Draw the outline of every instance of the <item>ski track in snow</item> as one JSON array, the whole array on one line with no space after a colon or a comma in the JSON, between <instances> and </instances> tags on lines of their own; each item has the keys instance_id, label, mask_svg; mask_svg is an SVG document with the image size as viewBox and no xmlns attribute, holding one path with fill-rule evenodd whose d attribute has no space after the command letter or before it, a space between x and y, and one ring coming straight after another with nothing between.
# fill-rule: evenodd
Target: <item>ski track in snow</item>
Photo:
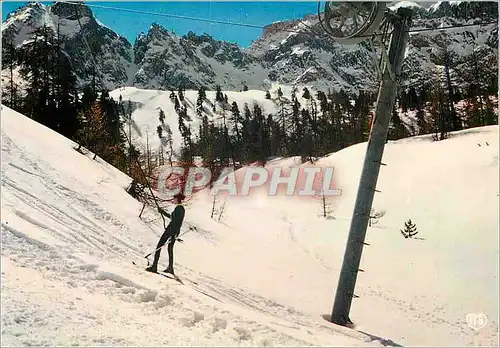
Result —
<instances>
[{"instance_id":1,"label":"ski track in snow","mask_svg":"<svg viewBox=\"0 0 500 348\"><path fill-rule=\"evenodd\" d=\"M11 338L3 339L4 344L41 345L58 345L73 341L83 345L110 344L131 345L144 343L141 339L149 336L149 344L177 344L181 345L202 344L203 340L191 342L185 341L185 337L203 337L210 334L210 340L204 344L211 344L217 341L217 335L221 335L219 344L228 344L232 340L234 344L265 345L270 342L303 345L311 345L307 341L295 340L257 323L249 323L239 318L231 316L227 319L227 312L215 309L213 305L201 304L199 300L175 289L176 284L156 279L156 287L144 286L116 273L100 270L98 264L89 264L70 254L66 254L27 238L22 233L11 228L7 225L2 225L2 295L10 300L3 302L3 334L10 331L16 339ZM172 338L170 333L158 334L157 326L166 320L182 328L182 331L193 331ZM43 305L24 302L16 293L25 294L27 298L36 297L42 286L46 302L48 308L55 306L54 311L46 313ZM123 339L123 329L129 321L133 321L135 325L141 327L141 336L135 342L133 338ZM107 297L118 302L123 311L116 308L108 309L95 305ZM12 276L27 281L22 288L10 288L9 284ZM66 318L61 314L63 309L68 309L75 315ZM22 330L23 324L30 324L30 334ZM258 337L267 332L263 339L253 342L252 335ZM98 328L79 336L78 331L86 331L94 326ZM64 324L65 328L61 336L56 326ZM231 289L221 289L217 295L230 293ZM106 326L106 334L98 331L104 322ZM128 316L129 310L141 315ZM248 298L249 294L238 293L241 297ZM75 292L71 289L77 289L77 294L84 297L75 297ZM109 330L111 325L122 330ZM67 321L74 323L74 327L67 325ZM36 341L24 336L37 337ZM117 336L112 335L113 331L119 332ZM82 326L88 328L84 330L77 329ZM141 316L146 323L140 323ZM129 330L137 331L135 326ZM194 303L196 308L189 308ZM148 278L156 278L154 274ZM234 332L229 332L231 326ZM225 332L217 334L221 330Z\"/></svg>"},{"instance_id":2,"label":"ski track in snow","mask_svg":"<svg viewBox=\"0 0 500 348\"><path fill-rule=\"evenodd\" d=\"M216 344L261 346L274 345L296 345L307 346L314 345L313 332L318 326L305 319L294 318L284 324L271 321L269 326L246 320L214 305L190 296L177 288L175 281L167 282L137 271L136 278L138 282L110 271L101 271L99 265L86 262L71 254L67 254L28 238L22 233L2 224L2 288L3 300L2 341L7 345L61 345L76 342L80 345L131 345L144 344L146 336L150 345L211 345ZM222 285L217 280L202 276L195 281L199 284L209 284L201 287L209 290L224 301L232 301L273 316L275 321L282 321L283 316L300 315L296 311L260 297ZM310 340L297 339L276 330L271 326L284 327L299 331L306 327ZM140 285L144 278L151 278L153 286ZM14 279L23 282L22 287L10 287ZM175 327L164 331L157 329L164 324ZM118 306L107 306L108 301L116 302ZM364 335L352 335L357 340ZM26 325L30 328L29 333L25 329ZM129 332L124 338L123 331Z\"/></svg>"}]
</instances>

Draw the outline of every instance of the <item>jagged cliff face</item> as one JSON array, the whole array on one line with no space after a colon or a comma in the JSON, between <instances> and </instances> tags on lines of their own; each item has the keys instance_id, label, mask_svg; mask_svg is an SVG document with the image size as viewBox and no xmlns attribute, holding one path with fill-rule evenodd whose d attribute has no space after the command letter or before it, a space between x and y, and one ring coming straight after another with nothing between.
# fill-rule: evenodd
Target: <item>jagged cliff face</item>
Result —
<instances>
[{"instance_id":1,"label":"jagged cliff face","mask_svg":"<svg viewBox=\"0 0 500 348\"><path fill-rule=\"evenodd\" d=\"M214 87L218 84L227 89L241 89L249 78L254 81L266 79L266 72L256 58L244 52L235 44L215 40L207 35L198 36L191 32L182 37L176 36L157 24L153 24L147 34L141 34L137 39L134 46L135 62L139 68L133 79L135 86L146 88L175 88L181 86L190 89L206 86ZM257 87L262 88L264 84L260 83Z\"/></svg>"},{"instance_id":2,"label":"jagged cliff face","mask_svg":"<svg viewBox=\"0 0 500 348\"><path fill-rule=\"evenodd\" d=\"M286 84L311 85L324 90L330 88L334 90L342 89L355 93L367 89L376 90L379 80L374 68L375 61L380 57L381 52L377 46L373 47L366 42L354 46L340 45L329 39L325 34L316 16L308 16L300 20L276 23L266 27L261 39L253 43L249 50L253 56L257 56L268 71L270 80ZM415 32L411 34L403 70L404 84L421 86L430 81L429 77L442 74L446 50L451 73L453 84L464 88L471 83L471 63L477 64L484 75L491 79L497 79L498 61L498 28L497 24L483 26L467 27L442 31ZM412 29L429 29L493 21L498 19L498 6L497 2L456 3L452 5L444 2L438 3L426 9L414 3L402 2L398 5L412 7L415 13Z\"/></svg>"},{"instance_id":3,"label":"jagged cliff face","mask_svg":"<svg viewBox=\"0 0 500 348\"><path fill-rule=\"evenodd\" d=\"M223 90L241 90L245 85L250 89L269 89L273 82L301 87L306 86L324 90L343 90L356 94L362 90L377 90L379 81L373 65L380 56L379 48L372 49L366 42L353 46L342 46L330 39L319 25L317 16L310 15L298 20L274 23L264 28L262 36L248 48L243 48L231 43L216 40L209 36L190 33L180 37L153 23L148 32L138 36L133 46L125 39L99 23L88 7L57 3L50 6L30 4L11 14L2 26L3 41L12 39L20 52L29 46L33 31L45 24L64 37L64 50L71 58L74 69L82 84L91 80L92 76L90 57L84 38L88 40L97 62L98 73L102 75L107 87L111 89L127 85L143 88L170 89L182 86L190 90L202 86L213 89L219 84ZM498 54L498 28L496 24L485 26L467 27L443 31L424 32L411 34L406 58L403 69L405 85L422 85L429 81L429 77L442 74L445 57L450 61L452 82L458 86L467 86L473 78L483 80L497 80ZM460 25L497 20L499 6L496 2L453 3L438 3L426 9L409 2L401 2L396 6L411 6L415 11L412 29L426 29ZM472 63L477 65L477 69L471 69Z\"/></svg>"},{"instance_id":4,"label":"jagged cliff face","mask_svg":"<svg viewBox=\"0 0 500 348\"><path fill-rule=\"evenodd\" d=\"M411 34L408 49L408 54L403 66L405 85L417 85L424 86L443 70L447 58L450 69L450 74L454 86L466 89L472 82L487 85L490 81L485 80L498 79L498 24L492 24L483 26L471 26L462 28L439 30ZM422 9L418 10L412 26L413 30L443 28L460 25L467 25L498 20L498 2L474 2L470 3L458 2L453 5L443 2L435 5L426 12Z\"/></svg>"},{"instance_id":5,"label":"jagged cliff face","mask_svg":"<svg viewBox=\"0 0 500 348\"><path fill-rule=\"evenodd\" d=\"M23 57L24 51L30 49L37 37L34 33L36 30L45 26L50 28L61 41L64 53L70 57L72 67L79 79L80 85L83 85L92 79L93 73L91 61L96 60L96 74L101 76L107 88L112 89L129 83L129 77L134 74L135 68L133 61L133 47L128 41L100 23L94 18L91 10L87 7L58 2L49 6L38 3L31 3L10 14L2 26L2 39L4 48L8 42L13 42L19 57ZM89 54L88 42L93 54Z\"/></svg>"},{"instance_id":6,"label":"jagged cliff face","mask_svg":"<svg viewBox=\"0 0 500 348\"><path fill-rule=\"evenodd\" d=\"M315 16L310 16L301 20L293 21L280 25L276 23L264 29L263 37L251 45L248 51L258 59L268 72L268 81L298 86L309 85L319 89L345 90L355 93L364 88L372 89L376 87L376 76L372 73L373 67L370 63L372 59L370 51L366 45L347 46L338 44L332 40L324 33Z\"/></svg>"}]
</instances>

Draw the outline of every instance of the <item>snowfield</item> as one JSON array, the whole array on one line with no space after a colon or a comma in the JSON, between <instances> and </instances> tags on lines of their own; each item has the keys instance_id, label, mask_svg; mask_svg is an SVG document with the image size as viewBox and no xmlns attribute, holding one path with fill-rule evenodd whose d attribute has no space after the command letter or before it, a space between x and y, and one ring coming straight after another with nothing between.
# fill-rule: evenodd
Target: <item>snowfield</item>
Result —
<instances>
[{"instance_id":1,"label":"snowfield","mask_svg":"<svg viewBox=\"0 0 500 348\"><path fill-rule=\"evenodd\" d=\"M106 163L75 152L73 142L2 105L2 194L1 213L2 270L1 293L2 322L1 339L4 346L36 345L95 346L113 345L170 346L345 346L498 345L498 264L499 250L498 217L498 126L482 127L454 133L446 140L434 143L429 136L409 138L387 144L375 198L374 210L386 213L369 227L356 289L350 317L357 324L354 330L331 324L322 317L331 312L366 144L357 144L321 159L314 165L335 168L334 184L343 194L328 200L328 218L323 218L321 201L314 197L268 197L264 188L253 190L248 197L217 197L216 208L226 207L222 216L211 219L212 197L202 190L186 206L186 223L181 233L184 243L175 244L175 269L185 284L141 270L147 265L143 256L154 249L163 227L159 215L150 207L138 218L142 205L125 192L131 179ZM155 91L144 101L143 113L134 113L134 120L141 131L149 124L152 140L158 121L157 106L167 105L151 101L160 94ZM483 313L489 318L485 326L475 332L465 321L469 313ZM400 232L409 218L417 225L419 239L405 239ZM296 166L298 158L276 159L267 166ZM251 92L228 94L230 101ZM166 267L167 254L163 252L159 269ZM173 110L164 110L168 118ZM188 100L196 101L188 92Z\"/></svg>"}]
</instances>

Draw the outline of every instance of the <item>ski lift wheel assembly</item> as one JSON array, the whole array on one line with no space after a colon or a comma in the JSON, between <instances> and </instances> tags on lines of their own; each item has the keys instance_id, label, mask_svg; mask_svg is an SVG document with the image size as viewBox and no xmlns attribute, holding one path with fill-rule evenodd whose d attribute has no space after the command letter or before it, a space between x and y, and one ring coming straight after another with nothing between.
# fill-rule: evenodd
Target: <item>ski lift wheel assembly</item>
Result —
<instances>
[{"instance_id":1,"label":"ski lift wheel assembly","mask_svg":"<svg viewBox=\"0 0 500 348\"><path fill-rule=\"evenodd\" d=\"M366 40L378 30L385 17L387 9L386 2L336 2L326 1L323 7L323 14L321 11L321 1L318 2L318 15L319 21L324 30L337 42L341 44L354 45Z\"/></svg>"}]
</instances>

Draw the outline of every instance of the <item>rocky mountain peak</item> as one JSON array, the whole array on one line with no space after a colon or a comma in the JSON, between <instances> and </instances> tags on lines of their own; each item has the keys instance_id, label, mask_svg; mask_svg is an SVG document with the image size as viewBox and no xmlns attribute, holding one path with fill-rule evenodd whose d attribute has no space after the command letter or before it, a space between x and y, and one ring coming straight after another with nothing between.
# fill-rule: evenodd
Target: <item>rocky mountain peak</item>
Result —
<instances>
[{"instance_id":1,"label":"rocky mountain peak","mask_svg":"<svg viewBox=\"0 0 500 348\"><path fill-rule=\"evenodd\" d=\"M278 21L264 27L261 37L261 39L265 39L271 36L296 29L298 25L304 22L308 23L309 22L317 22L317 15L313 14L309 14L300 19L291 20L285 21Z\"/></svg>"},{"instance_id":2,"label":"rocky mountain peak","mask_svg":"<svg viewBox=\"0 0 500 348\"><path fill-rule=\"evenodd\" d=\"M161 38L172 36L172 34L166 29L161 25L155 22L150 26L147 36L148 40L157 39L163 39Z\"/></svg>"},{"instance_id":3,"label":"rocky mountain peak","mask_svg":"<svg viewBox=\"0 0 500 348\"><path fill-rule=\"evenodd\" d=\"M80 19L85 17L90 18L94 18L93 14L91 10L88 6L83 5L79 5L63 2L58 1L53 4L49 7L51 13L61 18L75 20Z\"/></svg>"},{"instance_id":4,"label":"rocky mountain peak","mask_svg":"<svg viewBox=\"0 0 500 348\"><path fill-rule=\"evenodd\" d=\"M52 36L59 36L61 48L71 60L71 64L81 86L86 85L92 78L93 70L89 65L89 61L95 60L99 62L95 73L101 77L106 88L113 89L129 82L129 75L134 73L135 68L132 64L133 53L131 44L127 40L101 24L95 19L92 12L88 6L58 2L48 5L32 2L10 14L2 27L2 44L6 46L13 45L18 52L17 57L23 57L25 50L36 45L35 34L41 28L52 32ZM86 43L86 41L93 50L90 53ZM4 64L9 64L9 61L3 61Z\"/></svg>"}]
</instances>

